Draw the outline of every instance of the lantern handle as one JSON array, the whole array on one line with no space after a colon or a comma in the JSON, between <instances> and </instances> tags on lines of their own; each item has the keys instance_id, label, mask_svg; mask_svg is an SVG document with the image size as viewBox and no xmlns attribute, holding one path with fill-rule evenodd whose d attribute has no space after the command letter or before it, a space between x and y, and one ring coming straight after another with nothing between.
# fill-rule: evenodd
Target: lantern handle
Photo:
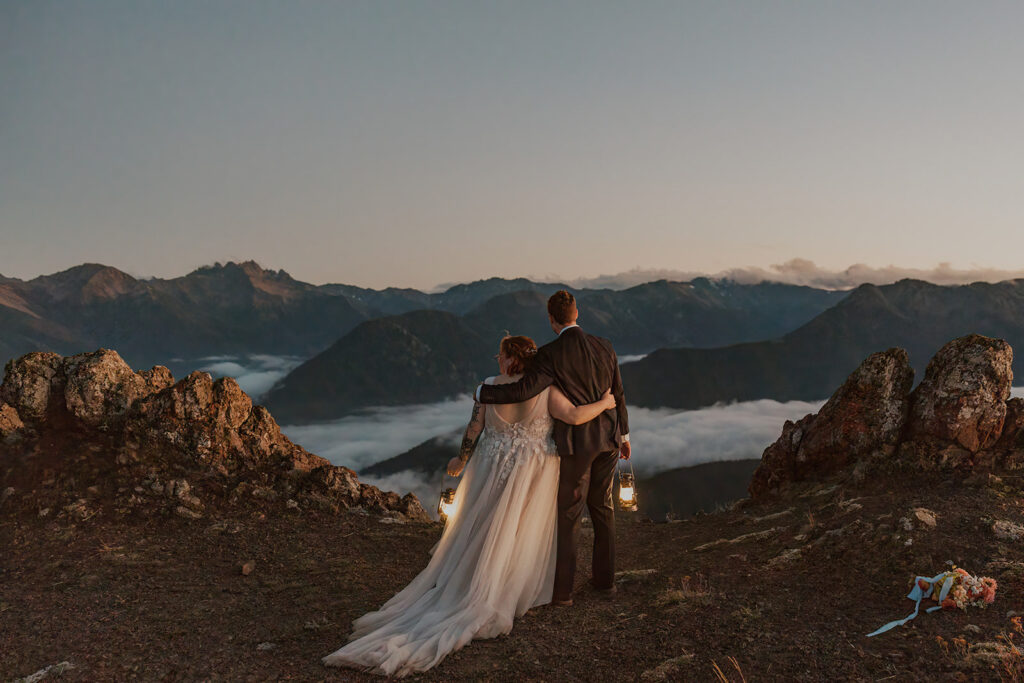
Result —
<instances>
[{"instance_id":1,"label":"lantern handle","mask_svg":"<svg viewBox=\"0 0 1024 683\"><path fill-rule=\"evenodd\" d=\"M631 475L633 475L635 481L635 474L633 466L632 459L630 459L627 461L629 464L629 471ZM620 457L616 462L616 470L617 474L621 474L621 468L620 470L622 460Z\"/></svg>"}]
</instances>

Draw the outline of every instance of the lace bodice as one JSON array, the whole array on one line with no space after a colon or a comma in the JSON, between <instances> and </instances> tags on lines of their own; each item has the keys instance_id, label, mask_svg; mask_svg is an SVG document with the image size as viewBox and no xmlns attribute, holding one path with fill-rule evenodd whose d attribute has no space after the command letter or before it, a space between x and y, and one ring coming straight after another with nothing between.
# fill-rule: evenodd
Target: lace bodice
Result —
<instances>
[{"instance_id":1,"label":"lace bodice","mask_svg":"<svg viewBox=\"0 0 1024 683\"><path fill-rule=\"evenodd\" d=\"M504 484L516 464L529 457L548 457L556 455L556 447L552 437L553 421L548 411L548 397L549 389L545 389L537 397L529 400L536 402L523 419L513 422L506 421L499 415L494 405L488 405L485 414L485 427L473 457L494 458L500 470L499 483ZM494 383L494 378L488 378L487 383Z\"/></svg>"}]
</instances>

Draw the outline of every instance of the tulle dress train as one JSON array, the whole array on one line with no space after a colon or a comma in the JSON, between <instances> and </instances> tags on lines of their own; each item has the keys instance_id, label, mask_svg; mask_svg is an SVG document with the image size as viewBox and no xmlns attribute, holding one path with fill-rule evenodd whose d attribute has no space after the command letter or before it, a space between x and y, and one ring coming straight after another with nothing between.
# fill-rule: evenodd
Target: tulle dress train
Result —
<instances>
[{"instance_id":1,"label":"tulle dress train","mask_svg":"<svg viewBox=\"0 0 1024 683\"><path fill-rule=\"evenodd\" d=\"M355 620L348 643L322 660L326 665L352 667L395 677L429 669L473 639L491 638L510 632L515 618L551 600L555 565L556 499L559 469L545 389L522 421L506 423L491 405L486 408L484 429L456 491L456 507L426 567L404 588L377 610Z\"/></svg>"}]
</instances>

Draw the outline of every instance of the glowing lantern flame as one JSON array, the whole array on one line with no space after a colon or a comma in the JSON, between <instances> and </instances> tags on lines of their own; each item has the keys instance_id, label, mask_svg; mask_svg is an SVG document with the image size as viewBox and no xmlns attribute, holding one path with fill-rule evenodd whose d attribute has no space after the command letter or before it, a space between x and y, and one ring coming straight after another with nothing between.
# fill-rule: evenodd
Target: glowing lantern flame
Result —
<instances>
[{"instance_id":1,"label":"glowing lantern flame","mask_svg":"<svg viewBox=\"0 0 1024 683\"><path fill-rule=\"evenodd\" d=\"M627 511L637 511L637 499L635 483L635 479L632 472L620 472L620 483L619 498L620 508Z\"/></svg>"}]
</instances>

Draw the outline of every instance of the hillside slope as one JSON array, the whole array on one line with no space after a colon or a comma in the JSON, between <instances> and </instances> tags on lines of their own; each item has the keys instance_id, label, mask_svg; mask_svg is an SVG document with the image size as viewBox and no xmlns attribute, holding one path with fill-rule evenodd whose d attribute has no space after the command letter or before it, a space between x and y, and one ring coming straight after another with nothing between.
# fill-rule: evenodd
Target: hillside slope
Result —
<instances>
[{"instance_id":1,"label":"hillside slope","mask_svg":"<svg viewBox=\"0 0 1024 683\"><path fill-rule=\"evenodd\" d=\"M1003 340L971 336L948 342L930 362L923 382L911 393L907 353L896 348L867 357L815 415L782 426L780 439L766 450L754 479L753 496L723 511L660 525L634 513L616 513L618 594L609 599L586 589L591 529L583 529L573 607L540 606L518 619L508 636L470 643L415 681L642 681L724 680L1020 680L1024 675L1024 509L1024 399L1008 399L1012 350ZM353 619L378 607L420 572L441 532L440 525L397 515L374 516L356 508L329 510L260 497L248 506L208 507L206 516L170 515L125 516L89 490L78 504L51 508L49 490L76 483L40 479L36 489L0 494L0 614L0 672L10 679L67 661L66 680L219 679L378 681L360 672L323 668L319 659L345 642ZM870 639L867 634L914 609L906 596L918 575L933 576L953 565L999 582L991 606L942 609ZM37 392L20 392L19 410L29 419ZM32 459L4 460L6 472L22 472ZM88 416L94 403L71 401L75 415ZM0 405L0 425L12 416Z\"/></svg>"}]
</instances>

